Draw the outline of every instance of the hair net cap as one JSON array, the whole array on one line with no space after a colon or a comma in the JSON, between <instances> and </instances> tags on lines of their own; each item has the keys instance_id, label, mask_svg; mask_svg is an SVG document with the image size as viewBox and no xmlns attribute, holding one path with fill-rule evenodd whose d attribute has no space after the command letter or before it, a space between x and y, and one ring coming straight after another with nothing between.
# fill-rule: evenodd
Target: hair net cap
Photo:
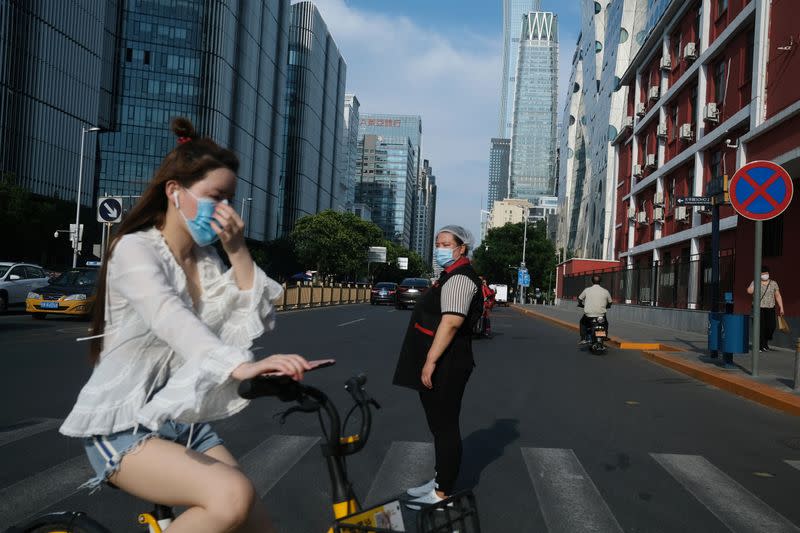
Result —
<instances>
[{"instance_id":1,"label":"hair net cap","mask_svg":"<svg viewBox=\"0 0 800 533\"><path fill-rule=\"evenodd\" d=\"M443 227L438 230L437 235L443 232L447 232L452 234L460 239L468 248L472 248L474 243L474 239L472 233L464 227L457 225L448 225Z\"/></svg>"}]
</instances>

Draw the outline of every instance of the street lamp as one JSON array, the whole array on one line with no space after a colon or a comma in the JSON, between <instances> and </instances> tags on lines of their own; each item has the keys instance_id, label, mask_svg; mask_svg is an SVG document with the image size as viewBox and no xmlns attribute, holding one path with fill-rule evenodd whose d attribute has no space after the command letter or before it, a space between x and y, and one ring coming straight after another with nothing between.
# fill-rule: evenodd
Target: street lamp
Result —
<instances>
[{"instance_id":1,"label":"street lamp","mask_svg":"<svg viewBox=\"0 0 800 533\"><path fill-rule=\"evenodd\" d=\"M82 180L84 153L84 144L85 134L88 132L96 132L101 131L101 128L95 126L89 127L81 126L81 133L80 156L76 206L75 231L73 235L73 261L72 266L74 269L77 265L77 260L79 252L80 230L80 218L81 198Z\"/></svg>"}]
</instances>

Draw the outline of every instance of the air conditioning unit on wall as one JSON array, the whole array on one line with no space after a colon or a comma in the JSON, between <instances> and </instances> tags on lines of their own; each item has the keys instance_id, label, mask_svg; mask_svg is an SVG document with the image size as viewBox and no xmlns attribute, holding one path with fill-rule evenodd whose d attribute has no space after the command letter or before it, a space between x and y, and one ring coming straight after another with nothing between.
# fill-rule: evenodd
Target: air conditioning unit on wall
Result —
<instances>
[{"instance_id":1,"label":"air conditioning unit on wall","mask_svg":"<svg viewBox=\"0 0 800 533\"><path fill-rule=\"evenodd\" d=\"M690 61L694 61L697 57L697 48L696 43L690 42L685 45L684 50L683 56L685 60Z\"/></svg>"},{"instance_id":2,"label":"air conditioning unit on wall","mask_svg":"<svg viewBox=\"0 0 800 533\"><path fill-rule=\"evenodd\" d=\"M633 176L637 177L641 177L643 174L641 165L637 164L633 165Z\"/></svg>"},{"instance_id":3,"label":"air conditioning unit on wall","mask_svg":"<svg viewBox=\"0 0 800 533\"><path fill-rule=\"evenodd\" d=\"M675 208L675 219L681 222L688 221L689 217L689 213L686 206L679 206Z\"/></svg>"},{"instance_id":4,"label":"air conditioning unit on wall","mask_svg":"<svg viewBox=\"0 0 800 533\"><path fill-rule=\"evenodd\" d=\"M645 115L646 113L646 107L644 103L641 102L636 104L636 114L641 117Z\"/></svg>"},{"instance_id":5,"label":"air conditioning unit on wall","mask_svg":"<svg viewBox=\"0 0 800 533\"><path fill-rule=\"evenodd\" d=\"M681 125L679 132L679 136L681 140L690 141L693 139L692 124L686 123Z\"/></svg>"},{"instance_id":6,"label":"air conditioning unit on wall","mask_svg":"<svg viewBox=\"0 0 800 533\"><path fill-rule=\"evenodd\" d=\"M663 222L664 220L664 208L662 207L655 207L653 211L653 217L654 221L659 222Z\"/></svg>"},{"instance_id":7,"label":"air conditioning unit on wall","mask_svg":"<svg viewBox=\"0 0 800 533\"><path fill-rule=\"evenodd\" d=\"M672 68L671 64L671 60L669 56L665 56L661 58L660 63L660 67L663 71L664 70L670 71Z\"/></svg>"},{"instance_id":8,"label":"air conditioning unit on wall","mask_svg":"<svg viewBox=\"0 0 800 533\"><path fill-rule=\"evenodd\" d=\"M719 118L720 114L716 102L710 102L705 105L703 112L703 120L706 122L719 123Z\"/></svg>"},{"instance_id":9,"label":"air conditioning unit on wall","mask_svg":"<svg viewBox=\"0 0 800 533\"><path fill-rule=\"evenodd\" d=\"M665 124L659 124L657 127L657 136L661 138L666 138L667 136L667 125Z\"/></svg>"},{"instance_id":10,"label":"air conditioning unit on wall","mask_svg":"<svg viewBox=\"0 0 800 533\"><path fill-rule=\"evenodd\" d=\"M657 164L656 155L654 154L647 154L646 159L646 166L649 168L656 168Z\"/></svg>"},{"instance_id":11,"label":"air conditioning unit on wall","mask_svg":"<svg viewBox=\"0 0 800 533\"><path fill-rule=\"evenodd\" d=\"M628 218L631 220L635 220L636 216L636 208L633 206L629 206L628 211Z\"/></svg>"},{"instance_id":12,"label":"air conditioning unit on wall","mask_svg":"<svg viewBox=\"0 0 800 533\"><path fill-rule=\"evenodd\" d=\"M637 215L637 222L642 225L648 225L647 213L644 211L640 211Z\"/></svg>"},{"instance_id":13,"label":"air conditioning unit on wall","mask_svg":"<svg viewBox=\"0 0 800 533\"><path fill-rule=\"evenodd\" d=\"M649 99L653 100L657 100L660 96L660 87L658 86L651 86L648 93Z\"/></svg>"},{"instance_id":14,"label":"air conditioning unit on wall","mask_svg":"<svg viewBox=\"0 0 800 533\"><path fill-rule=\"evenodd\" d=\"M633 128L634 118L633 116L627 116L623 119L622 126L623 129L628 128Z\"/></svg>"},{"instance_id":15,"label":"air conditioning unit on wall","mask_svg":"<svg viewBox=\"0 0 800 533\"><path fill-rule=\"evenodd\" d=\"M662 206L664 203L664 193L662 192L656 192L654 196L654 201L653 199L654 204L658 206Z\"/></svg>"}]
</instances>

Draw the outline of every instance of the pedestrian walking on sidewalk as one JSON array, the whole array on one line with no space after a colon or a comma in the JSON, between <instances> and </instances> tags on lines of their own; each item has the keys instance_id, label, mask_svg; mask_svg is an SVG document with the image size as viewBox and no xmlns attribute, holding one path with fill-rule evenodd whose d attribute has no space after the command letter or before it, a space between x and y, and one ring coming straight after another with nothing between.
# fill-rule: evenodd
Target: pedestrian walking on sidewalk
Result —
<instances>
[{"instance_id":1,"label":"pedestrian walking on sidewalk","mask_svg":"<svg viewBox=\"0 0 800 533\"><path fill-rule=\"evenodd\" d=\"M438 502L452 494L461 463L462 445L459 422L462 400L466 385L474 366L472 347L473 330L483 311L483 295L480 281L467 256L473 242L471 232L460 226L450 225L440 229L436 237L435 261L443 270L439 279L414 308L396 367L393 384L417 390L435 445L435 477L423 485L407 490L415 498L408 503L408 508L415 509Z\"/></svg>"},{"instance_id":2,"label":"pedestrian walking on sidewalk","mask_svg":"<svg viewBox=\"0 0 800 533\"><path fill-rule=\"evenodd\" d=\"M775 331L777 323L776 311L778 316L784 316L784 308L781 294L777 282L771 279L768 266L762 266L761 281L760 316L759 351L764 352L772 349L769 345ZM747 290L748 294L754 294L754 284L752 281Z\"/></svg>"}]
</instances>

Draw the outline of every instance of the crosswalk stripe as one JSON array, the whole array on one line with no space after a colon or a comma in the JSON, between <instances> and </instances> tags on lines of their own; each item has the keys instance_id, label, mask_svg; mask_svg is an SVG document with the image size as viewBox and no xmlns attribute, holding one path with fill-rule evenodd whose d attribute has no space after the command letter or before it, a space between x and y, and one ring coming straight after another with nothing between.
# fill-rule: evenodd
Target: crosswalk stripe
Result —
<instances>
[{"instance_id":1,"label":"crosswalk stripe","mask_svg":"<svg viewBox=\"0 0 800 533\"><path fill-rule=\"evenodd\" d=\"M800 460L785 460L785 462L794 468L800 470Z\"/></svg>"},{"instance_id":2,"label":"crosswalk stripe","mask_svg":"<svg viewBox=\"0 0 800 533\"><path fill-rule=\"evenodd\" d=\"M365 499L367 506L383 502L399 495L409 488L420 485L425 482L430 480L434 472L434 448L432 443L418 442L395 441L391 445L373 481Z\"/></svg>"},{"instance_id":3,"label":"crosswalk stripe","mask_svg":"<svg viewBox=\"0 0 800 533\"><path fill-rule=\"evenodd\" d=\"M670 454L650 454L654 459L734 533L770 532L771 533L796 532L800 531L796 526L738 483L701 456Z\"/></svg>"},{"instance_id":4,"label":"crosswalk stripe","mask_svg":"<svg viewBox=\"0 0 800 533\"><path fill-rule=\"evenodd\" d=\"M542 448L520 448L534 487L545 522L550 533L562 532L577 533L589 532L604 533L617 532L622 533L622 529L595 485L572 450L568 449Z\"/></svg>"},{"instance_id":5,"label":"crosswalk stripe","mask_svg":"<svg viewBox=\"0 0 800 533\"><path fill-rule=\"evenodd\" d=\"M59 427L61 424L61 419L40 418L27 420L4 429L0 429L0 447L5 445L30 436Z\"/></svg>"},{"instance_id":6,"label":"crosswalk stripe","mask_svg":"<svg viewBox=\"0 0 800 533\"><path fill-rule=\"evenodd\" d=\"M51 507L64 499L77 492L78 486L95 475L85 455L81 455L32 476L0 490L0 524L8 525L20 522L47 508Z\"/></svg>"},{"instance_id":7,"label":"crosswalk stripe","mask_svg":"<svg viewBox=\"0 0 800 533\"><path fill-rule=\"evenodd\" d=\"M289 436L275 435L268 438L239 459L240 466L253 483L259 496L263 498L298 461L319 441L319 437Z\"/></svg>"}]
</instances>

